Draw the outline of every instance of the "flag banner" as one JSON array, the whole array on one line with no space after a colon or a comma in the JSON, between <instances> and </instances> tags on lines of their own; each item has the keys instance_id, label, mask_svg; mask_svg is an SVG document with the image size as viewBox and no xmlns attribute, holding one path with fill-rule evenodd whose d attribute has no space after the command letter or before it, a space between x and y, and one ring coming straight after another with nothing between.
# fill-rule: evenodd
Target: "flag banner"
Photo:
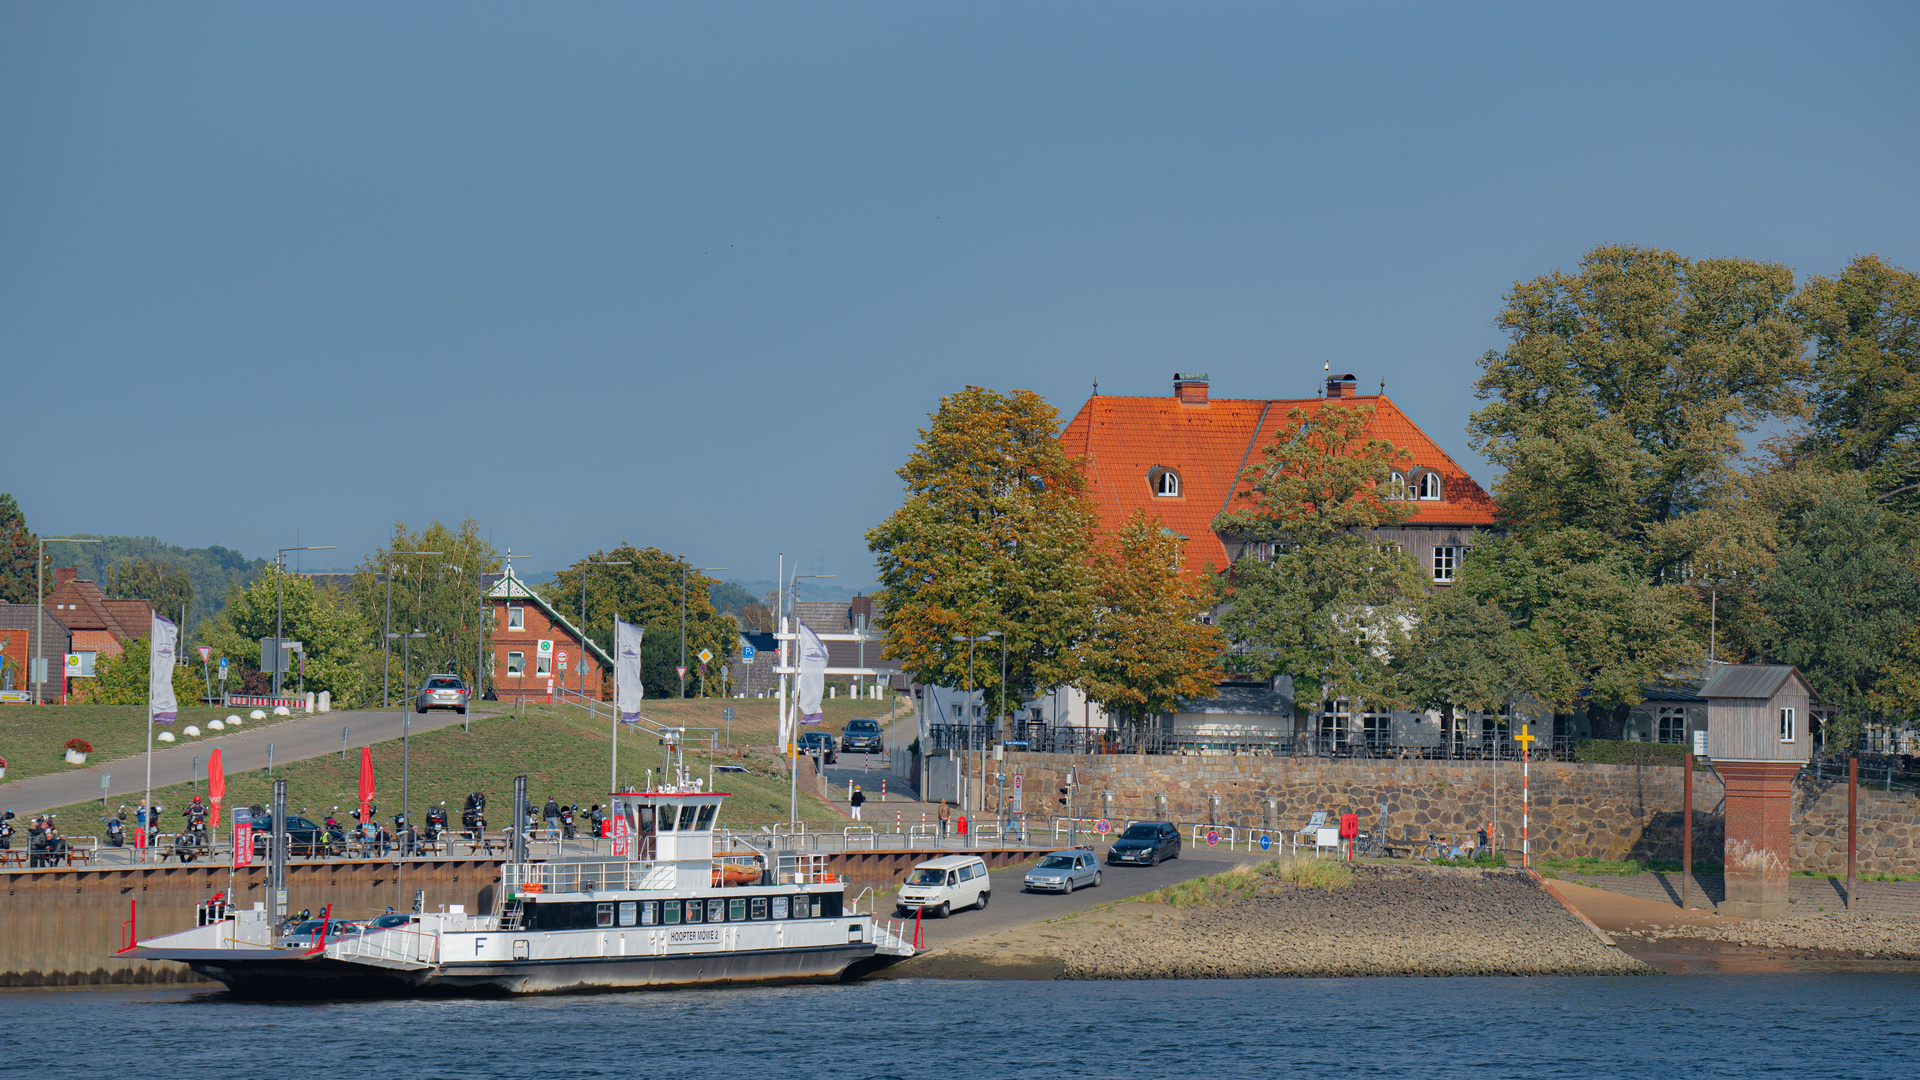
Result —
<instances>
[{"instance_id":1,"label":"flag banner","mask_svg":"<svg viewBox=\"0 0 1920 1080\"><path fill-rule=\"evenodd\" d=\"M252 838L253 824L250 807L242 806L233 809L232 842L232 867L251 866L253 862L254 846Z\"/></svg>"},{"instance_id":2,"label":"flag banner","mask_svg":"<svg viewBox=\"0 0 1920 1080\"><path fill-rule=\"evenodd\" d=\"M371 825L371 805L375 795L375 780L370 746L362 747L358 793L361 826Z\"/></svg>"},{"instance_id":3,"label":"flag banner","mask_svg":"<svg viewBox=\"0 0 1920 1080\"><path fill-rule=\"evenodd\" d=\"M644 692L641 671L641 657L644 628L621 620L617 620L615 639L615 701L620 719L631 723L639 718Z\"/></svg>"},{"instance_id":4,"label":"flag banner","mask_svg":"<svg viewBox=\"0 0 1920 1080\"><path fill-rule=\"evenodd\" d=\"M209 759L207 789L210 797L211 811L209 818L210 841L217 836L217 827L221 806L225 796L226 786L221 748L212 748Z\"/></svg>"},{"instance_id":5,"label":"flag banner","mask_svg":"<svg viewBox=\"0 0 1920 1080\"><path fill-rule=\"evenodd\" d=\"M149 707L150 721L171 723L177 718L177 705L172 685L173 670L175 666L177 643L177 627L169 620L158 615L153 615L150 639L150 664Z\"/></svg>"},{"instance_id":6,"label":"flag banner","mask_svg":"<svg viewBox=\"0 0 1920 1080\"><path fill-rule=\"evenodd\" d=\"M796 692L798 710L803 724L819 723L823 720L822 701L825 670L828 665L828 651L821 639L805 623L797 623L798 673Z\"/></svg>"}]
</instances>

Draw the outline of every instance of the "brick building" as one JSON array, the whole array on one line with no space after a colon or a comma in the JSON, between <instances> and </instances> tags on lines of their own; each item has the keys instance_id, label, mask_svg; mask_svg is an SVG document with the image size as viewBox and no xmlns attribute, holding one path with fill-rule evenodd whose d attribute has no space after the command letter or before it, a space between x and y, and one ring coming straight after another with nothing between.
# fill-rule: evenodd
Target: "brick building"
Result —
<instances>
[{"instance_id":1,"label":"brick building","mask_svg":"<svg viewBox=\"0 0 1920 1080\"><path fill-rule=\"evenodd\" d=\"M96 582L77 578L77 568L56 568L54 585L44 600L46 608L72 631L71 651L83 654L90 652L100 656L119 656L123 651L123 642L147 637L151 634L153 610L148 601L136 599L108 599Z\"/></svg>"},{"instance_id":2,"label":"brick building","mask_svg":"<svg viewBox=\"0 0 1920 1080\"><path fill-rule=\"evenodd\" d=\"M492 610L492 651L488 681L501 701L558 699L561 695L578 701L584 676L584 695L590 700L603 700L603 675L613 664L609 654L585 636L545 600L513 576L510 564L485 593Z\"/></svg>"},{"instance_id":3,"label":"brick building","mask_svg":"<svg viewBox=\"0 0 1920 1080\"><path fill-rule=\"evenodd\" d=\"M47 611L37 627L45 638L36 644L33 639L36 630L36 606L29 604L16 604L0 601L0 690L23 692L32 690L30 657L36 655L47 660L46 692L50 699L58 701L64 655L72 650L72 633L54 612Z\"/></svg>"}]
</instances>

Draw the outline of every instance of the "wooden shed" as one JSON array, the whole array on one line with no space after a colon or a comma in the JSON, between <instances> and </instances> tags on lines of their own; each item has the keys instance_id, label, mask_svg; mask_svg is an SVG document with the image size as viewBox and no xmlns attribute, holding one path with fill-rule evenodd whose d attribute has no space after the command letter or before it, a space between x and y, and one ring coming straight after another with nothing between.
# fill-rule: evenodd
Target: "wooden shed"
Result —
<instances>
[{"instance_id":1,"label":"wooden shed","mask_svg":"<svg viewBox=\"0 0 1920 1080\"><path fill-rule=\"evenodd\" d=\"M1810 759L1814 739L1810 728L1813 691L1806 679L1793 666L1745 665L1723 665L1711 675L1698 694L1708 700L1708 756L1715 762L1790 762L1802 765Z\"/></svg>"}]
</instances>

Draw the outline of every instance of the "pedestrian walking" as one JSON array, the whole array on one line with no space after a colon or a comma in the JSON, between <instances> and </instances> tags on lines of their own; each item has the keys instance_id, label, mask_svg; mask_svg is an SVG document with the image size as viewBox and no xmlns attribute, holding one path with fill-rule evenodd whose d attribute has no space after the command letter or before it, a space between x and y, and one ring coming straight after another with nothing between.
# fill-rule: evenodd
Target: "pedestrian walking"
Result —
<instances>
[{"instance_id":1,"label":"pedestrian walking","mask_svg":"<svg viewBox=\"0 0 1920 1080\"><path fill-rule=\"evenodd\" d=\"M857 821L862 820L862 807L866 799L863 790L857 784L850 799L852 819Z\"/></svg>"},{"instance_id":2,"label":"pedestrian walking","mask_svg":"<svg viewBox=\"0 0 1920 1080\"><path fill-rule=\"evenodd\" d=\"M939 834L942 839L946 838L949 832L952 814L950 807L943 802L938 809L938 820Z\"/></svg>"}]
</instances>

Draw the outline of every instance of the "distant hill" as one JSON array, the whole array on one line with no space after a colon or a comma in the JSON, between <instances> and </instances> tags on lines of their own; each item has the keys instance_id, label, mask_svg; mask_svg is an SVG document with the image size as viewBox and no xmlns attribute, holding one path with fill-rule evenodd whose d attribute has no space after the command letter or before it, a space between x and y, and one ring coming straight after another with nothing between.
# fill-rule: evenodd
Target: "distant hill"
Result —
<instances>
[{"instance_id":1,"label":"distant hill","mask_svg":"<svg viewBox=\"0 0 1920 1080\"><path fill-rule=\"evenodd\" d=\"M803 579L797 582L795 589L799 599L819 601L845 601L860 593L869 593L873 590L867 587L857 588L843 586L833 582ZM748 591L757 598L764 596L778 588L772 580L747 580L728 582Z\"/></svg>"},{"instance_id":2,"label":"distant hill","mask_svg":"<svg viewBox=\"0 0 1920 1080\"><path fill-rule=\"evenodd\" d=\"M123 559L153 559L184 568L192 581L194 600L191 620L195 623L218 614L224 608L230 585L251 583L262 575L268 560L248 557L237 551L220 546L187 549L149 537L99 536L103 543L83 545L49 545L49 560L53 566L75 566L81 576L107 587L107 570Z\"/></svg>"}]
</instances>

